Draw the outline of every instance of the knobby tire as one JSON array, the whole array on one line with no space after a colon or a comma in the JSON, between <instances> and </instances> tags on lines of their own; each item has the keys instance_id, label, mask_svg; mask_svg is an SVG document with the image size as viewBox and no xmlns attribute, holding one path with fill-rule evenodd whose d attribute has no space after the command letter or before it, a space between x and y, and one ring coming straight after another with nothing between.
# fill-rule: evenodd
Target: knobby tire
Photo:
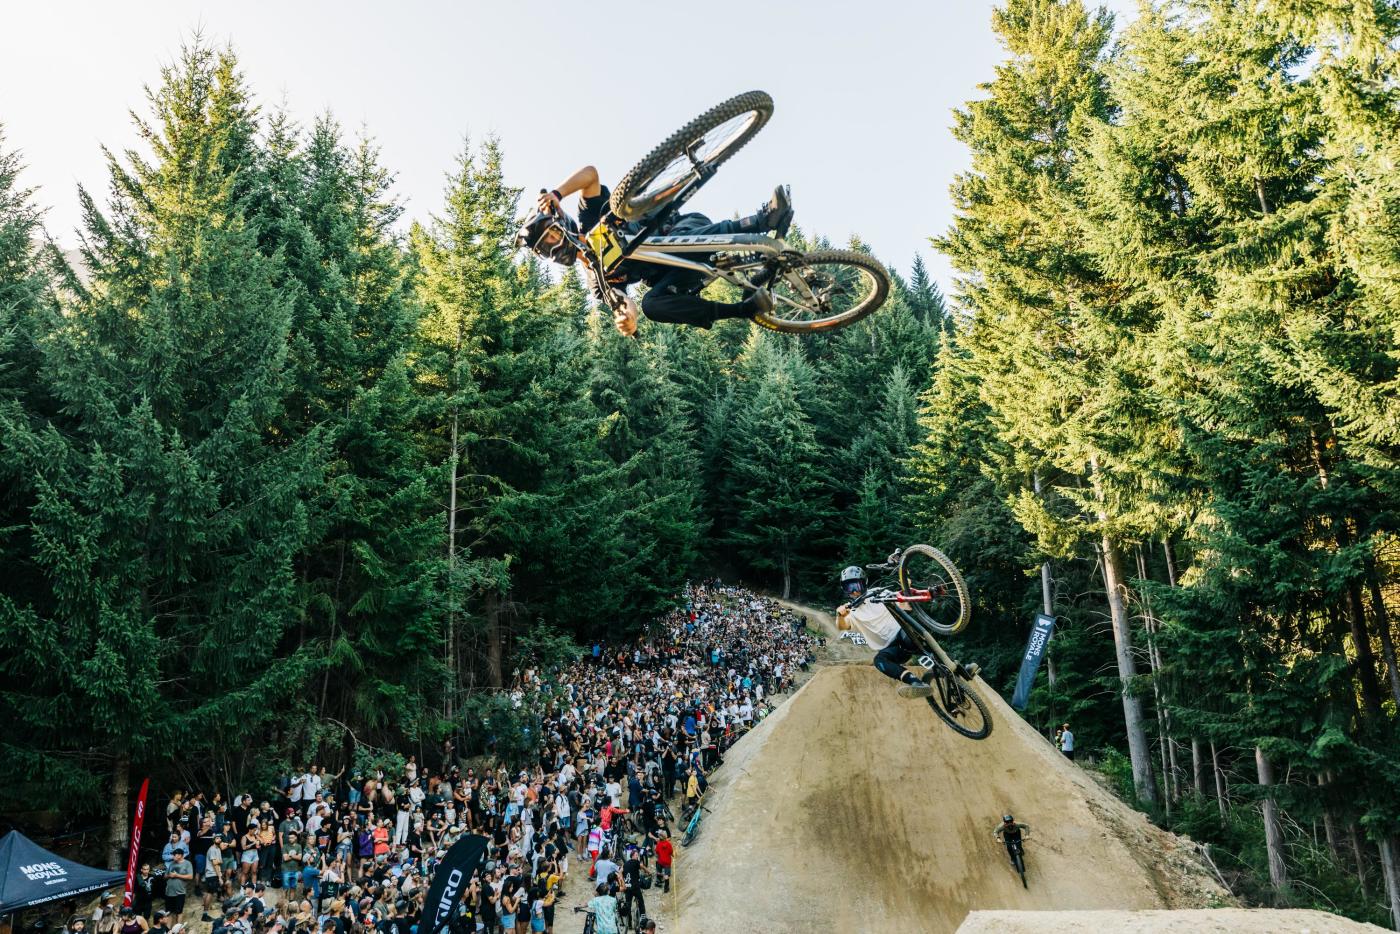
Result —
<instances>
[{"instance_id":1,"label":"knobby tire","mask_svg":"<svg viewBox=\"0 0 1400 934\"><path fill-rule=\"evenodd\" d=\"M926 699L928 703L939 717L956 732L971 739L984 739L992 732L993 722L986 705L971 686L956 683L956 675L949 671L945 674L935 674L930 683L934 688L934 695ZM953 705L963 709L969 701L981 716L981 726L975 729L969 729L957 715L957 711L945 709L945 697L963 701Z\"/></svg>"},{"instance_id":2,"label":"knobby tire","mask_svg":"<svg viewBox=\"0 0 1400 934\"><path fill-rule=\"evenodd\" d=\"M909 604L910 612L923 624L937 634L946 636L958 634L965 629L970 620L970 599L966 584L960 572L949 558L937 548L924 544L917 544L907 547L901 556L898 569L898 577L901 591L909 592L915 589L924 589L930 582L945 587L951 587L957 602L956 613L940 613L941 620L922 604L917 602ZM910 558L917 555L931 560L940 568L939 581L923 582L914 579L915 571L911 566Z\"/></svg>"},{"instance_id":3,"label":"knobby tire","mask_svg":"<svg viewBox=\"0 0 1400 934\"><path fill-rule=\"evenodd\" d=\"M858 251L826 249L812 251L795 258L785 258L785 265L767 282L774 299L772 311L753 316L754 322L767 329L781 333L804 334L833 330L851 325L877 310L887 300L892 279L884 266L872 256ZM848 308L809 309L797 307L793 302L803 300L811 304L811 296L802 294L787 277L792 274L803 280L802 268L817 266L841 267L847 274L854 272L869 274L872 284L869 293L861 296L859 302ZM805 318L783 317L794 314L811 314Z\"/></svg>"},{"instance_id":4,"label":"knobby tire","mask_svg":"<svg viewBox=\"0 0 1400 934\"><path fill-rule=\"evenodd\" d=\"M771 97L763 91L750 91L736 96L712 108L690 122L657 146L624 176L611 192L610 205L613 214L624 221L635 221L664 208L695 174L695 167L686 162L685 169L672 173L660 191L650 193L649 188L679 160L685 157L688 149L712 131L737 118L751 114L752 120L739 134L724 142L722 148L704 158L701 164L710 169L717 168L753 138L771 118L774 104Z\"/></svg>"}]
</instances>

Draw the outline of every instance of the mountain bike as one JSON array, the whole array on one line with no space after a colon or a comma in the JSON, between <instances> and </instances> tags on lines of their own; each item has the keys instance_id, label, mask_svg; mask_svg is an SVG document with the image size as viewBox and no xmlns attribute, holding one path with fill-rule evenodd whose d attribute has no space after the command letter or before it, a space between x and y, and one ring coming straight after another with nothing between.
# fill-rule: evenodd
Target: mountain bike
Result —
<instances>
[{"instance_id":1,"label":"mountain bike","mask_svg":"<svg viewBox=\"0 0 1400 934\"><path fill-rule=\"evenodd\" d=\"M704 814L710 811L702 804L698 803L689 818L682 840L682 845L687 847L695 840L698 835L700 824Z\"/></svg>"},{"instance_id":2,"label":"mountain bike","mask_svg":"<svg viewBox=\"0 0 1400 934\"><path fill-rule=\"evenodd\" d=\"M1024 855L1024 839L1019 837L1014 839L1006 839L1002 842L1008 853L1011 863L1020 876L1024 888L1028 888ZM1028 830L1023 830L1022 834L1029 834Z\"/></svg>"},{"instance_id":3,"label":"mountain bike","mask_svg":"<svg viewBox=\"0 0 1400 934\"><path fill-rule=\"evenodd\" d=\"M582 913L586 915L582 934L594 934L596 922L596 913L592 910L582 906L576 906L572 909L574 913Z\"/></svg>"},{"instance_id":4,"label":"mountain bike","mask_svg":"<svg viewBox=\"0 0 1400 934\"><path fill-rule=\"evenodd\" d=\"M751 91L734 97L706 111L657 146L624 176L612 191L608 211L592 229L578 236L565 232L592 271L609 307L618 308L623 294L608 284L607 278L624 260L699 273L707 282L720 279L748 293L768 287L775 303L771 311L754 317L754 322L772 331L801 334L845 328L881 307L890 292L890 276L881 263L867 254L851 250L818 249L804 252L791 247L780 237L751 234L685 235L683 224L669 233L681 207L715 174L719 166L756 135L773 115L773 100L763 91Z\"/></svg>"},{"instance_id":5,"label":"mountain bike","mask_svg":"<svg viewBox=\"0 0 1400 934\"><path fill-rule=\"evenodd\" d=\"M963 631L970 620L970 601L962 574L941 551L923 543L894 551L883 563L866 565L867 571L888 573L891 587L879 582L851 603L875 602L886 606L920 653L916 663L925 671L921 679L934 689L927 701L938 717L957 732L972 739L983 739L991 733L992 723L988 708L970 684L978 672L977 666L950 665L933 635L952 635Z\"/></svg>"}]
</instances>

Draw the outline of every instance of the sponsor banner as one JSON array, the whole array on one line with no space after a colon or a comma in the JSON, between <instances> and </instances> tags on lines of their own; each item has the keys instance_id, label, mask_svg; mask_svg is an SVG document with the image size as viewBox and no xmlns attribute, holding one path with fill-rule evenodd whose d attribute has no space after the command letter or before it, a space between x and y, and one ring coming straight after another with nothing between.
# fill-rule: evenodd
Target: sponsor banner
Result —
<instances>
[{"instance_id":1,"label":"sponsor banner","mask_svg":"<svg viewBox=\"0 0 1400 934\"><path fill-rule=\"evenodd\" d=\"M461 839L450 848L437 868L424 903L422 919L419 926L419 934L436 934L445 927L456 911L473 874L481 864L488 847L488 839L478 835L468 835Z\"/></svg>"},{"instance_id":2,"label":"sponsor banner","mask_svg":"<svg viewBox=\"0 0 1400 934\"><path fill-rule=\"evenodd\" d=\"M149 777L142 782L138 797L131 832L131 838L123 901L123 907L130 907L133 902L134 886L138 863L139 847L144 819L149 787Z\"/></svg>"},{"instance_id":3,"label":"sponsor banner","mask_svg":"<svg viewBox=\"0 0 1400 934\"><path fill-rule=\"evenodd\" d=\"M1025 650L1011 705L1018 710L1025 710L1034 680L1054 629L1055 617L1043 614L1038 614Z\"/></svg>"}]
</instances>

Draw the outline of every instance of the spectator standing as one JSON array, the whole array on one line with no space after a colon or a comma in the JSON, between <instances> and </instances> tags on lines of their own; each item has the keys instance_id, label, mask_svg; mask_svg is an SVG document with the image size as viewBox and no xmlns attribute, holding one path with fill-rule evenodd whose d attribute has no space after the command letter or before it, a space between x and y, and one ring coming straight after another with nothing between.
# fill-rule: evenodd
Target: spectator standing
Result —
<instances>
[{"instance_id":1,"label":"spectator standing","mask_svg":"<svg viewBox=\"0 0 1400 934\"><path fill-rule=\"evenodd\" d=\"M1069 760L1073 761L1075 757L1074 735L1070 729L1069 723L1065 723L1062 727L1061 732L1061 748L1063 753Z\"/></svg>"},{"instance_id":2,"label":"spectator standing","mask_svg":"<svg viewBox=\"0 0 1400 934\"><path fill-rule=\"evenodd\" d=\"M194 885L194 865L186 858L183 846L173 849L173 859L166 878L164 902L167 914L173 918L173 923L180 924L189 886Z\"/></svg>"}]
</instances>

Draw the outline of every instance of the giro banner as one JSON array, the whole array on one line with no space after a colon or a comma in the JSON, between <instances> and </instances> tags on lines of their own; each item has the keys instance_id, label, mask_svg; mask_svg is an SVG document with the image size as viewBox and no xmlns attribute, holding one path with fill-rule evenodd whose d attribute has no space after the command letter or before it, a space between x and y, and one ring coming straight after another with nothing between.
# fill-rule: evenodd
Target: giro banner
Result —
<instances>
[{"instance_id":1,"label":"giro banner","mask_svg":"<svg viewBox=\"0 0 1400 934\"><path fill-rule=\"evenodd\" d=\"M139 850L149 787L149 777L142 782L138 797L131 832L131 839L123 900L123 907L131 907L133 902L134 887L138 863Z\"/></svg>"},{"instance_id":2,"label":"giro banner","mask_svg":"<svg viewBox=\"0 0 1400 934\"><path fill-rule=\"evenodd\" d=\"M1038 614L1026 647L1011 704L1016 710L1025 710L1034 680L1054 629L1055 617L1043 614Z\"/></svg>"},{"instance_id":3,"label":"giro banner","mask_svg":"<svg viewBox=\"0 0 1400 934\"><path fill-rule=\"evenodd\" d=\"M419 926L419 934L436 934L446 926L456 911L473 874L481 864L488 847L488 838L478 835L470 835L462 838L450 848L437 868L424 903L422 919Z\"/></svg>"}]
</instances>

